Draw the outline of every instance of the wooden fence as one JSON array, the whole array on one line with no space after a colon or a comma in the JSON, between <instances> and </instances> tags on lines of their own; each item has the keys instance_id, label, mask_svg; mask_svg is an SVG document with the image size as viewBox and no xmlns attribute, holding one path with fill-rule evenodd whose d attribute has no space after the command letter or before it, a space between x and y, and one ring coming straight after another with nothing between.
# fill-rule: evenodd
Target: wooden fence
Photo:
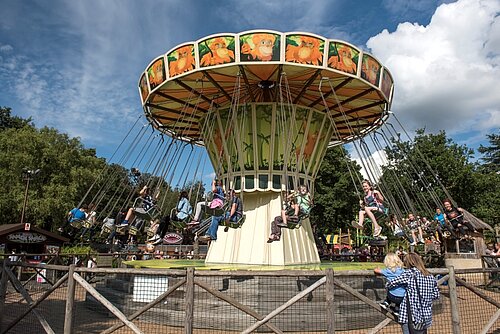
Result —
<instances>
[{"instance_id":1,"label":"wooden fence","mask_svg":"<svg viewBox=\"0 0 500 334\"><path fill-rule=\"evenodd\" d=\"M199 289L221 302L226 303L253 321L237 329L242 333L249 333L259 331L281 333L291 330L282 328L276 320L296 304L305 300L319 291L324 329L317 331L329 333L350 332L339 328L338 318L341 317L344 300L353 299L371 309L374 313L382 315L382 320L365 330L369 333L401 332L395 316L381 307L377 302L346 281L355 278L363 281L370 280L373 275L372 271L341 271L335 272L331 269L322 271L300 270L254 271L218 271L196 270L192 268L177 270L170 269L165 270L119 268L92 268L78 267L73 264L66 266L47 264L12 263L7 259L2 262L2 273L0 281L1 333L9 333L26 317L31 314L35 316L39 325L47 333L57 333L52 321L38 307L57 290L65 288L65 306L63 314L58 315L64 319L63 333L67 334L79 332L75 322L75 295L77 288L85 291L86 299L95 301L120 321L99 329L100 333L112 333L124 327L134 333L143 333L141 328L146 318L140 318L154 308L161 306L167 298L182 298L183 316L173 325L183 329L183 333L193 333L199 325L194 320L194 313L197 302L195 290ZM442 290L442 298L446 299L442 317L436 331L456 334L470 332L463 329L465 316L461 312L464 308L464 298L459 298L459 294L466 290L480 299L479 306L491 314L486 321L479 321L476 327L478 333L489 333L498 329L500 313L500 292L482 289L491 285L500 275L499 269L480 269L458 270L451 267L444 269L431 270L434 275L439 275L438 284ZM116 282L119 275L132 277L143 276L169 276L172 283L161 293L128 314L103 294L88 277L114 277ZM206 281L208 279L223 278L243 281L249 277L284 283L286 277L297 279L297 284L306 282L305 286L297 293L289 294L285 300L263 313L261 308L250 306L246 299L256 292L250 292L244 297L241 291L236 294L229 294ZM43 278L45 288L35 300L28 288L34 277L29 277L23 282L15 273L17 268L28 268L34 271L34 275ZM17 293L23 296L19 302L26 306L22 311L5 319L9 305L7 296ZM262 282L256 282L257 289L267 289ZM290 287L284 286L281 291L291 291ZM292 317L300 319L301 315L296 312ZM307 321L305 309L302 321ZM49 277L50 270L57 273ZM271 289L277 289L282 285L276 285ZM343 297L339 301L339 292ZM205 316L209 316L208 309Z\"/></svg>"}]
</instances>

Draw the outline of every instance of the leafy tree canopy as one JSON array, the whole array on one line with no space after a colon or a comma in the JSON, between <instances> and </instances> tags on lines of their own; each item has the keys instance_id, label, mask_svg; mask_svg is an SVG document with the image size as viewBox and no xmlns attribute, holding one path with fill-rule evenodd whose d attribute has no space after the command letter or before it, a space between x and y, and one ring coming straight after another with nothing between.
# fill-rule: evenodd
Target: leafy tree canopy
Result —
<instances>
[{"instance_id":1,"label":"leafy tree canopy","mask_svg":"<svg viewBox=\"0 0 500 334\"><path fill-rule=\"evenodd\" d=\"M11 116L11 108L5 107L0 107L0 131L11 128L18 129L19 129L25 126L33 126L31 120L31 118L25 119L21 118L17 116Z\"/></svg>"}]
</instances>

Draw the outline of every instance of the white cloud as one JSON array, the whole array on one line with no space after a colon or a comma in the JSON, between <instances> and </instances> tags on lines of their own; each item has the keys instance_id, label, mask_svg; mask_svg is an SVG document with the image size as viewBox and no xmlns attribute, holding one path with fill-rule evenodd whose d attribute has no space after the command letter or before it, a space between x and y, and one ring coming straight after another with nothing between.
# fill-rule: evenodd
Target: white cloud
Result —
<instances>
[{"instance_id":1,"label":"white cloud","mask_svg":"<svg viewBox=\"0 0 500 334\"><path fill-rule=\"evenodd\" d=\"M4 45L0 44L0 52L9 52L13 50L13 47L10 45Z\"/></svg>"},{"instance_id":2,"label":"white cloud","mask_svg":"<svg viewBox=\"0 0 500 334\"><path fill-rule=\"evenodd\" d=\"M439 6L427 26L405 22L400 24L394 32L384 31L368 40L367 45L378 59L389 68L395 78L395 97L392 109L409 128L425 127L431 131L444 129L451 134L465 134L473 129L477 131L489 131L500 127L500 96L498 92L500 81L500 0L460 0L456 2Z\"/></svg>"}]
</instances>

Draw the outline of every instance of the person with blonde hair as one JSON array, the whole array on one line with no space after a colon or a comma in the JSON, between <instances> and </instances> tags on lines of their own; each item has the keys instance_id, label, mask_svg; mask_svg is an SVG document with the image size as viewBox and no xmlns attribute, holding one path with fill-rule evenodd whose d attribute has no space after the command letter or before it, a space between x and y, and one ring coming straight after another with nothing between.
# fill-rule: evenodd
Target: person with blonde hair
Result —
<instances>
[{"instance_id":1,"label":"person with blonde hair","mask_svg":"<svg viewBox=\"0 0 500 334\"><path fill-rule=\"evenodd\" d=\"M432 302L439 298L439 290L437 286L437 282L433 275L426 269L422 259L418 254L411 252L405 256L403 262L406 269L400 276L388 282L387 288L390 289L401 286L406 288L406 294L400 306L399 320L404 334L410 333L410 326L412 329L411 333L420 333L425 334L432 323Z\"/></svg>"},{"instance_id":2,"label":"person with blonde hair","mask_svg":"<svg viewBox=\"0 0 500 334\"><path fill-rule=\"evenodd\" d=\"M383 264L387 267L383 269L378 268L374 269L374 274L384 276L389 282L398 277L404 272L403 263L397 254L393 253L389 253L385 256ZM399 315L399 309L400 305L404 298L406 291L404 287L400 286L397 286L393 288L388 290L387 293L386 300L379 305L385 309L393 311L395 315Z\"/></svg>"}]
</instances>

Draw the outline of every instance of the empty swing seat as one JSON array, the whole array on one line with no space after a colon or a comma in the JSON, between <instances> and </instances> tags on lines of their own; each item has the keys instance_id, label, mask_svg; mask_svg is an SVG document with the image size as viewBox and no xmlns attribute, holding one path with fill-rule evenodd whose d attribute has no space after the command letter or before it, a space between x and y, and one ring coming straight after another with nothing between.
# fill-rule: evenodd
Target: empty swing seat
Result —
<instances>
[{"instance_id":1,"label":"empty swing seat","mask_svg":"<svg viewBox=\"0 0 500 334\"><path fill-rule=\"evenodd\" d=\"M141 218L147 220L151 221L155 219L160 215L160 211L156 205L155 204L151 204L147 203L151 206L149 208L145 208L144 201L143 197L138 197L134 202L133 206L133 210L136 216Z\"/></svg>"}]
</instances>

